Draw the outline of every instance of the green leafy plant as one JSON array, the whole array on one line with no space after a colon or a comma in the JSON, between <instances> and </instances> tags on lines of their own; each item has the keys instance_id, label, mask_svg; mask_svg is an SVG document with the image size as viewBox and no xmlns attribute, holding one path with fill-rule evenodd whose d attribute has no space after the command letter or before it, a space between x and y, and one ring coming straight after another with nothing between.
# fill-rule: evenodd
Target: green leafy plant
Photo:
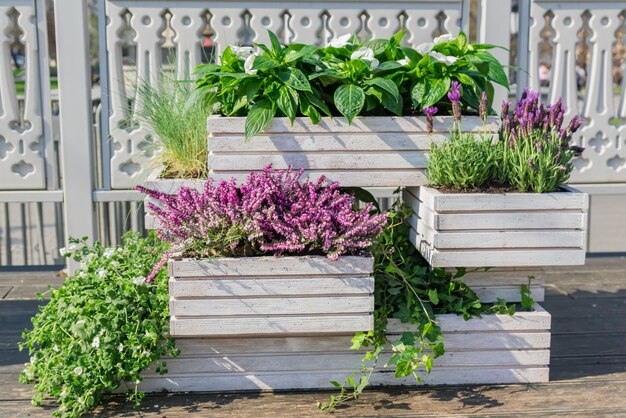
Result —
<instances>
[{"instance_id":1,"label":"green leafy plant","mask_svg":"<svg viewBox=\"0 0 626 418\"><path fill-rule=\"evenodd\" d=\"M535 302L532 296L531 290L531 286L532 282L536 278L533 276L529 276L527 285L521 285L520 293L521 297L521 305L524 310L531 311L535 308Z\"/></svg>"},{"instance_id":2,"label":"green leafy plant","mask_svg":"<svg viewBox=\"0 0 626 418\"><path fill-rule=\"evenodd\" d=\"M384 366L394 368L395 377L413 376L417 381L430 372L436 359L445 353L444 339L436 318L437 314L458 314L468 320L486 313L515 314L515 305L508 305L502 300L492 305L481 304L476 294L460 280L467 272L461 267L454 273L440 269L429 270L426 263L408 237L410 228L407 223L412 210L397 204L388 213L388 224L372 250L375 257L375 298L374 329L369 332L357 332L352 340L352 349L366 349L362 360L360 376L349 375L343 382L330 382L339 389L339 393L331 396L327 402L318 402L318 408L325 411L332 410L344 401L357 398L367 386L384 350L391 348L391 354ZM414 325L414 331L404 332L398 339L390 340L386 330L391 320Z\"/></svg>"},{"instance_id":3,"label":"green leafy plant","mask_svg":"<svg viewBox=\"0 0 626 418\"><path fill-rule=\"evenodd\" d=\"M451 141L446 141L441 145L431 144L428 165L428 173L429 183L436 187L450 187L461 190L465 190L484 187L494 180L497 175L499 160L498 148L493 145L489 136L480 136L473 134L463 134L459 132L451 132Z\"/></svg>"},{"instance_id":4,"label":"green leafy plant","mask_svg":"<svg viewBox=\"0 0 626 418\"><path fill-rule=\"evenodd\" d=\"M308 116L313 123L318 123L322 114L329 116L343 115L350 123L357 115L408 115L417 113L421 109L438 103L442 108L451 108L445 96L453 81L461 82L466 93L462 100L464 107L478 111L481 93L486 91L490 104L493 97L493 82L508 87L508 82L502 66L487 50L495 46L469 44L463 33L456 38L446 35L412 49L401 45L405 33L401 32L388 39L378 39L362 42L354 36L347 35L331 41L329 46L321 48L312 45L294 44L283 46L274 33L268 32L270 45L257 44L253 47L227 47L221 57L221 64L207 64L199 66L195 71L198 77L194 96L213 108L216 114L228 116L246 116L245 137L250 138L266 128L275 116L286 116L293 122L296 116Z\"/></svg>"},{"instance_id":5,"label":"green leafy plant","mask_svg":"<svg viewBox=\"0 0 626 418\"><path fill-rule=\"evenodd\" d=\"M106 248L98 243L88 247L83 240L70 240L70 247L61 250L62 256L68 256L81 263L80 269L57 290L49 290L50 300L32 320L33 329L24 331L20 349L28 349L31 357L20 377L21 383L33 383L36 393L31 401L38 406L45 397L53 397L60 407L53 415L72 417L81 415L98 405L104 395L125 386L127 397L138 405L145 395L137 389L141 378L140 373L155 363L155 372L163 374L167 372L165 361L156 363L163 355L177 356L178 352L172 339L168 337L169 315L168 305L169 299L166 273L162 269L153 284L145 284L145 278L166 248L165 244L152 232L148 238L142 238L136 233L127 233L120 248Z\"/></svg>"},{"instance_id":6,"label":"green leafy plant","mask_svg":"<svg viewBox=\"0 0 626 418\"><path fill-rule=\"evenodd\" d=\"M163 71L161 75L162 83L158 86L154 86L146 80L140 81L136 87L137 99L140 103L132 117L148 128L155 136L155 145L156 163L164 168L163 177L202 178L207 177L207 162L208 154L206 124L206 119L210 109L204 102L189 100L193 89L193 83L175 80L169 72Z\"/></svg>"}]
</instances>

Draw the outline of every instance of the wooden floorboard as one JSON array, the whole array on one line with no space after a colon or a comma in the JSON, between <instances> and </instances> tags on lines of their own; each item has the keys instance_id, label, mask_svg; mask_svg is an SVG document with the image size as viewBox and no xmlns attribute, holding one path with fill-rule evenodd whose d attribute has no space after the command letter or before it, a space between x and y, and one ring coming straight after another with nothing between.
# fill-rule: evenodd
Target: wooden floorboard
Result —
<instances>
[{"instance_id":1,"label":"wooden floorboard","mask_svg":"<svg viewBox=\"0 0 626 418\"><path fill-rule=\"evenodd\" d=\"M570 268L545 268L546 300L542 305L553 315L550 383L543 384L494 386L429 387L423 388L375 388L366 392L360 399L337 411L335 415L352 417L371 416L413 416L428 417L457 416L506 417L546 416L557 417L626 417L626 259L622 257L609 258L590 258L585 266ZM0 386L0 417L28 417L50 416L53 405L46 404L44 409L30 406L31 387L17 383L17 377L28 355L16 349L23 328L30 325L30 318L42 302L31 299L49 283L59 286L63 279L54 273L31 273L9 274L2 272L0 276ZM219 395L213 394L148 395L141 410L136 411L121 398L116 398L97 410L95 416L141 416L194 417L198 416L241 417L323 416L315 409L315 401L326 399L330 392L255 393Z\"/></svg>"}]
</instances>

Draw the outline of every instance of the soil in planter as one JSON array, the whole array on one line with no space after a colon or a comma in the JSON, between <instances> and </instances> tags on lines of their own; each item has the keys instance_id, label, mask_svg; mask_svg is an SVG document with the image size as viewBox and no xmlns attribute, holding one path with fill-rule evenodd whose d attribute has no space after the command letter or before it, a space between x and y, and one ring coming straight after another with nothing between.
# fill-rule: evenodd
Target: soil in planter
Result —
<instances>
[{"instance_id":1,"label":"soil in planter","mask_svg":"<svg viewBox=\"0 0 626 418\"><path fill-rule=\"evenodd\" d=\"M523 193L518 190L514 187L510 186L504 186L497 184L488 184L488 185L481 187L462 189L449 186L439 186L429 185L427 186L439 191L443 193L455 194L456 193L479 193L498 194L502 194ZM553 192L562 192L566 191L560 188Z\"/></svg>"}]
</instances>

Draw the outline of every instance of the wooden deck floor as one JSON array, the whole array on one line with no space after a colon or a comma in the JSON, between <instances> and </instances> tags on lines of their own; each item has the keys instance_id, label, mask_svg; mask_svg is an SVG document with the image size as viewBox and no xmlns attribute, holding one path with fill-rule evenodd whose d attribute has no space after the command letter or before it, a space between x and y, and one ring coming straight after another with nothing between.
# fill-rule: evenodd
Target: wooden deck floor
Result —
<instances>
[{"instance_id":1,"label":"wooden deck floor","mask_svg":"<svg viewBox=\"0 0 626 418\"><path fill-rule=\"evenodd\" d=\"M493 386L455 386L449 387L376 389L366 392L359 400L335 412L339 416L461 416L504 417L537 416L626 417L626 258L591 258L584 267L565 269L549 269L546 276L547 296L543 305L553 316L553 329L551 369L551 382L544 384ZM17 383L17 375L28 355L17 351L16 345L22 330L30 324L29 319L36 311L35 294L46 289L46 282L58 286L62 280L51 273L0 273L0 397L0 417L50 416L53 407L37 408L30 406L30 387ZM157 416L178 417L219 416L240 417L320 416L315 407L316 400L326 400L327 392L302 392L298 393L256 394L147 396L143 409L136 411L120 400L114 401L96 411L97 416Z\"/></svg>"}]
</instances>

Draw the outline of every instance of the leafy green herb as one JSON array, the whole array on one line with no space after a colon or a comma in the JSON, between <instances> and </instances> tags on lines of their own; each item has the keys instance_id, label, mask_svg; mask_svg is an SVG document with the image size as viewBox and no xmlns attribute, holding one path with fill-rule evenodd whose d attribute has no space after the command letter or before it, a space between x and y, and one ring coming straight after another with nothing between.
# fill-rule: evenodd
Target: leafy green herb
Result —
<instances>
[{"instance_id":1,"label":"leafy green herb","mask_svg":"<svg viewBox=\"0 0 626 418\"><path fill-rule=\"evenodd\" d=\"M145 277L167 248L152 232L148 238L142 238L136 233L127 233L121 248L106 248L98 243L88 247L83 240L71 240L69 250L62 250L62 256L70 256L81 264L81 268L58 289L49 291L51 301L32 319L33 329L24 331L20 349L28 349L31 357L20 377L21 383L34 383L35 393L32 403L38 406L45 397L53 397L60 407L53 415L72 417L82 415L100 403L104 395L114 391L123 384L128 397L137 407L145 395L137 389L142 371L152 365L154 373L167 373L166 363L156 361L165 356L176 356L178 352L168 335L169 319L169 298L166 272L162 270L152 284L144 283Z\"/></svg>"}]
</instances>

